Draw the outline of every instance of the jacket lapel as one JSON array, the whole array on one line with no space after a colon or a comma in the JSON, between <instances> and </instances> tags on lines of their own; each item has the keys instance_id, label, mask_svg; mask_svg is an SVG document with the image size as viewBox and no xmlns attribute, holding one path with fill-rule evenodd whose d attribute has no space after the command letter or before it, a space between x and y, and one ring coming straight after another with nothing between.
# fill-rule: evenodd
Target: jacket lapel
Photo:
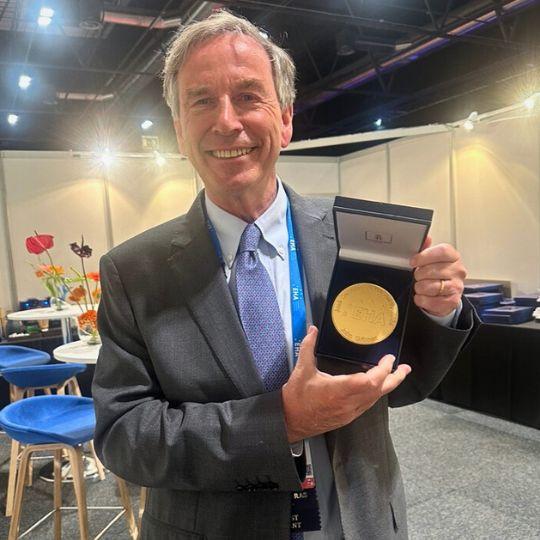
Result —
<instances>
[{"instance_id":1,"label":"jacket lapel","mask_svg":"<svg viewBox=\"0 0 540 540\"><path fill-rule=\"evenodd\" d=\"M298 240L301 257L306 277L308 290L312 311L313 324L320 327L325 308L327 292L334 265L336 253L336 242L331 207L328 201L301 197L287 186L284 186L290 201L295 233Z\"/></svg>"},{"instance_id":2,"label":"jacket lapel","mask_svg":"<svg viewBox=\"0 0 540 540\"><path fill-rule=\"evenodd\" d=\"M180 288L188 308L222 368L243 397L251 396L265 392L264 386L256 369L250 349L248 345L226 280L207 227L203 207L203 192L201 192L183 221L180 231L171 242L171 253L168 261L175 273Z\"/></svg>"}]
</instances>

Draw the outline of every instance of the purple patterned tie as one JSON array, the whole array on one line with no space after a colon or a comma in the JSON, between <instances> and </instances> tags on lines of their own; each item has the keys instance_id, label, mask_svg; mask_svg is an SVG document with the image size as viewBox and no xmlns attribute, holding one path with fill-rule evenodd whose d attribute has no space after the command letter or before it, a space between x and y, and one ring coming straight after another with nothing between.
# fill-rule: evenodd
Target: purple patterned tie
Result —
<instances>
[{"instance_id":1,"label":"purple patterned tie","mask_svg":"<svg viewBox=\"0 0 540 540\"><path fill-rule=\"evenodd\" d=\"M274 287L265 268L258 258L257 249L262 233L254 223L247 225L241 237L236 260L236 290L239 315L259 373L267 391L278 390L287 380L289 375L287 349L284 328Z\"/></svg>"},{"instance_id":2,"label":"purple patterned tie","mask_svg":"<svg viewBox=\"0 0 540 540\"><path fill-rule=\"evenodd\" d=\"M261 230L253 223L247 225L241 237L237 254L235 275L238 311L251 350L254 357L256 367L268 392L281 388L288 378L289 374L286 339L283 325L275 290L267 271L259 259L257 252L258 245L261 237ZM303 533L291 532L290 540L303 540Z\"/></svg>"}]
</instances>

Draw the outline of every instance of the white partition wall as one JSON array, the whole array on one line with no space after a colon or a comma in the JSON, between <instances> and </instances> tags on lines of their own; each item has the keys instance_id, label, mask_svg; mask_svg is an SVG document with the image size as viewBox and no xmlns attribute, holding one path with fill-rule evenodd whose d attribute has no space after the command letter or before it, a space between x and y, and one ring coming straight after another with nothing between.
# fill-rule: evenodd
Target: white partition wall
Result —
<instances>
[{"instance_id":1,"label":"white partition wall","mask_svg":"<svg viewBox=\"0 0 540 540\"><path fill-rule=\"evenodd\" d=\"M472 276L494 279L510 279L516 292L536 293L540 283L540 119L536 117L480 125L471 133L457 131L455 139L456 188L456 219L458 244Z\"/></svg>"},{"instance_id":2,"label":"white partition wall","mask_svg":"<svg viewBox=\"0 0 540 540\"><path fill-rule=\"evenodd\" d=\"M196 192L195 173L190 163L185 159L180 158L168 159L165 165L158 166L153 158L141 156L140 158L121 158L107 170L107 183L109 195L113 242L116 245L145 230L185 213L193 202Z\"/></svg>"},{"instance_id":3,"label":"white partition wall","mask_svg":"<svg viewBox=\"0 0 540 540\"><path fill-rule=\"evenodd\" d=\"M277 172L283 180L298 193L307 195L322 196L334 196L339 193L339 174L338 159L330 157L283 156L278 159L277 168Z\"/></svg>"},{"instance_id":4,"label":"white partition wall","mask_svg":"<svg viewBox=\"0 0 540 540\"><path fill-rule=\"evenodd\" d=\"M2 203L7 209L6 224L11 251L3 240L0 249L0 307L15 309L12 297L18 300L30 297L46 297L46 290L35 276L29 263L37 263L37 257L28 253L25 247L25 238L32 235L34 231L54 235L55 246L51 251L55 263L67 269L71 266L79 267L79 260L69 247L70 242L80 242L81 233L93 250L92 257L86 261L88 271L97 270L100 257L111 247L144 230L185 212L195 197L196 187L193 170L186 160L173 156L160 168L151 157L140 155L119 156L106 170L91 154L63 152L4 152L1 156L2 177L5 190ZM9 272L11 260L15 271L12 285Z\"/></svg>"},{"instance_id":5,"label":"white partition wall","mask_svg":"<svg viewBox=\"0 0 540 540\"><path fill-rule=\"evenodd\" d=\"M319 196L341 195L432 208L435 212L432 234L435 242L454 242L462 254L471 278L511 280L515 292L535 293L540 287L540 116L478 123L472 133L460 128L450 132L404 138L337 158L327 157L281 156L277 165L278 174L298 193ZM141 155L121 156L105 171L91 155L65 152L2 152L0 159L0 308L15 308L13 300L33 296L44 297L46 293L27 263L36 260L25 250L24 239L35 231L54 235L56 243L53 253L56 263L68 267L79 262L68 246L70 242L79 241L81 232L95 251L87 269L95 271L100 256L111 247L142 231L186 212L200 187L190 163L178 156L171 157L163 167L158 167L150 157Z\"/></svg>"},{"instance_id":6,"label":"white partition wall","mask_svg":"<svg viewBox=\"0 0 540 540\"><path fill-rule=\"evenodd\" d=\"M51 251L54 263L68 269L72 265L78 268L79 259L69 249L70 242L79 242L83 233L86 241L94 250L94 255L88 262L88 271L96 270L100 255L106 251L104 216L103 187L99 172L92 160L84 157L73 157L66 153L46 152L6 152L3 159L4 178L8 211L8 221L17 295L19 299L35 296L43 298L45 290L35 275L29 263L37 263L37 257L28 253L25 246L25 238L35 233L54 235L55 244ZM43 257L44 264L50 262Z\"/></svg>"},{"instance_id":7,"label":"white partition wall","mask_svg":"<svg viewBox=\"0 0 540 540\"><path fill-rule=\"evenodd\" d=\"M434 243L447 242L455 243L452 230L450 214L451 192L450 168L451 150L451 133L438 134L395 141L389 144L390 152L390 202L398 204L434 209L433 223L430 232Z\"/></svg>"},{"instance_id":8,"label":"white partition wall","mask_svg":"<svg viewBox=\"0 0 540 540\"><path fill-rule=\"evenodd\" d=\"M534 293L540 290L540 117L536 115L524 118L499 118L494 122L479 123L471 133L459 127L452 132L406 138L363 151L344 156L339 160L342 195L431 208L435 210L433 227L431 233L435 242L452 242L459 249L468 268L470 278L510 280L513 285L513 292Z\"/></svg>"},{"instance_id":9,"label":"white partition wall","mask_svg":"<svg viewBox=\"0 0 540 540\"><path fill-rule=\"evenodd\" d=\"M389 198L389 186L387 145L382 145L363 151L352 153L342 157L339 164L340 170L341 195L348 197L388 202Z\"/></svg>"}]
</instances>

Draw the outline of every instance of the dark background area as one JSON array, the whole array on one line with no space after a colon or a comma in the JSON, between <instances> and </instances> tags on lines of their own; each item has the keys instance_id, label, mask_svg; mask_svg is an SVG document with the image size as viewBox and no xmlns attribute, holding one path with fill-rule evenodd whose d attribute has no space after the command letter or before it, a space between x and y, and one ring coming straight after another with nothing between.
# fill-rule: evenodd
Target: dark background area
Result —
<instances>
[{"instance_id":1,"label":"dark background area","mask_svg":"<svg viewBox=\"0 0 540 540\"><path fill-rule=\"evenodd\" d=\"M481 113L517 103L540 89L540 2L536 0L489 1L485 0L229 0L215 3L197 0L49 0L0 0L0 150L94 150L142 151L141 135L158 136L162 152L176 152L172 121L161 95L160 75L165 45L180 25L205 17L214 10L224 6L256 23L292 54L298 69L294 141L376 130L375 121L381 119L380 129L450 122L466 118L473 109ZM37 24L40 8L46 5L55 10L50 24L44 28ZM17 87L20 74L32 76L32 83L26 91ZM335 147L296 153L339 154L344 151ZM7 123L7 114L19 115L16 126ZM154 125L144 132L139 124L149 118ZM363 145L348 145L347 151L359 150Z\"/></svg>"}]
</instances>

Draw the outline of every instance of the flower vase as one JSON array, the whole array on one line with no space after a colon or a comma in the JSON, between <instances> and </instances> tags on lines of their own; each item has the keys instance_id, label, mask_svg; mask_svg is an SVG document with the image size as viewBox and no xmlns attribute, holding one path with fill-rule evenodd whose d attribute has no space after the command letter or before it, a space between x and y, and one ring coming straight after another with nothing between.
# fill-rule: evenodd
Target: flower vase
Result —
<instances>
[{"instance_id":1,"label":"flower vase","mask_svg":"<svg viewBox=\"0 0 540 540\"><path fill-rule=\"evenodd\" d=\"M77 327L80 340L89 345L97 345L101 344L101 341L97 327L97 314L95 310L91 309L86 311L77 317Z\"/></svg>"},{"instance_id":2,"label":"flower vase","mask_svg":"<svg viewBox=\"0 0 540 540\"><path fill-rule=\"evenodd\" d=\"M50 307L58 311L65 309L65 302L59 297L52 296L54 297L50 297L49 301Z\"/></svg>"}]
</instances>

